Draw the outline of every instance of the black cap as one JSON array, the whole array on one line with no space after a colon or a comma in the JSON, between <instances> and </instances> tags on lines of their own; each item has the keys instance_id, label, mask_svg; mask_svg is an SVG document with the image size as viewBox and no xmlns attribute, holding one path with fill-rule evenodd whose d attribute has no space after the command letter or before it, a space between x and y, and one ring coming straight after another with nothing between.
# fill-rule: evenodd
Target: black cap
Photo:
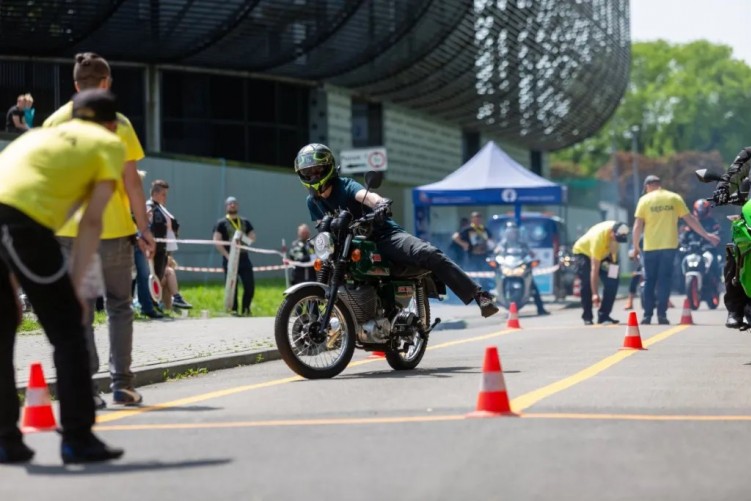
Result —
<instances>
[{"instance_id":1,"label":"black cap","mask_svg":"<svg viewBox=\"0 0 751 501\"><path fill-rule=\"evenodd\" d=\"M116 120L117 102L116 97L110 91L103 89L89 89L77 93L73 98L73 105L72 116L75 118L97 122L108 122Z\"/></svg>"}]
</instances>

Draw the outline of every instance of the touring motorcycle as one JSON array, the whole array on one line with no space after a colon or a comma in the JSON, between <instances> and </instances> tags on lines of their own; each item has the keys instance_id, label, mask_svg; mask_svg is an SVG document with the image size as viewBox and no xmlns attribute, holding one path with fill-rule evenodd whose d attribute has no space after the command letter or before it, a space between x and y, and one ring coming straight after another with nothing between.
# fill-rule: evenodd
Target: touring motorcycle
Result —
<instances>
[{"instance_id":1,"label":"touring motorcycle","mask_svg":"<svg viewBox=\"0 0 751 501\"><path fill-rule=\"evenodd\" d=\"M429 298L439 298L446 294L445 286L430 271L388 261L379 252L374 241L370 237L377 222L372 212L356 218L349 211L339 210L325 215L317 227L319 232L314 238L316 281L297 284L284 292L285 297L278 310L275 320L275 341L283 360L294 372L308 379L332 378L342 372L352 358L355 349L384 352L388 363L394 370L410 370L418 366L426 351L431 330L441 321L438 317L431 325ZM367 190L379 188L383 178L383 172L367 172L365 180Z\"/></svg>"},{"instance_id":2,"label":"touring motorcycle","mask_svg":"<svg viewBox=\"0 0 751 501\"><path fill-rule=\"evenodd\" d=\"M533 268L539 264L539 260L535 260L522 247L511 247L502 252L496 253L494 257L488 259L488 264L496 270L496 303L508 309L513 302L520 309L529 302L531 296L533 275Z\"/></svg>"}]
</instances>

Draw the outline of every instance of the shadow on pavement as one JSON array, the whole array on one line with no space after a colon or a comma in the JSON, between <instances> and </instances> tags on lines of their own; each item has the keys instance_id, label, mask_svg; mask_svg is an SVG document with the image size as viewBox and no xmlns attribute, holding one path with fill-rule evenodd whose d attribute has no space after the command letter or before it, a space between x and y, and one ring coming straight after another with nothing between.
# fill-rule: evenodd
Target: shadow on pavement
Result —
<instances>
[{"instance_id":1,"label":"shadow on pavement","mask_svg":"<svg viewBox=\"0 0 751 501\"><path fill-rule=\"evenodd\" d=\"M76 465L39 465L35 464L23 465L29 475L88 475L128 473L142 471L149 471L173 469L191 468L211 466L219 466L230 463L232 459L226 458L221 459L215 459L173 462L167 462L155 461L126 463L128 462L95 463Z\"/></svg>"},{"instance_id":2,"label":"shadow on pavement","mask_svg":"<svg viewBox=\"0 0 751 501\"><path fill-rule=\"evenodd\" d=\"M387 378L391 379L421 377L429 377L444 378L451 377L451 374L479 374L482 372L480 367L448 367L425 369L418 368L410 371L398 371L388 368L381 371L372 371L356 374L346 374L337 376L335 379L372 379ZM514 370L504 370L504 374L519 373L522 371Z\"/></svg>"}]
</instances>

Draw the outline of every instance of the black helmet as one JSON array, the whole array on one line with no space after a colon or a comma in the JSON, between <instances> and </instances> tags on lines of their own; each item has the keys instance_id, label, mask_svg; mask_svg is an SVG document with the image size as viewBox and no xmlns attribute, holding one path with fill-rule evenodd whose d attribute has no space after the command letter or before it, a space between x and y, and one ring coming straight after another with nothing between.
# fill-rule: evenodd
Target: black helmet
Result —
<instances>
[{"instance_id":1,"label":"black helmet","mask_svg":"<svg viewBox=\"0 0 751 501\"><path fill-rule=\"evenodd\" d=\"M695 201L693 205L693 211L695 216L699 219L703 219L710 216L711 212L711 206L710 202L703 198Z\"/></svg>"},{"instance_id":2,"label":"black helmet","mask_svg":"<svg viewBox=\"0 0 751 501\"><path fill-rule=\"evenodd\" d=\"M304 146L298 153L294 162L294 168L304 186L317 192L322 193L334 178L338 176L338 170L333 152L325 144L315 143Z\"/></svg>"}]
</instances>

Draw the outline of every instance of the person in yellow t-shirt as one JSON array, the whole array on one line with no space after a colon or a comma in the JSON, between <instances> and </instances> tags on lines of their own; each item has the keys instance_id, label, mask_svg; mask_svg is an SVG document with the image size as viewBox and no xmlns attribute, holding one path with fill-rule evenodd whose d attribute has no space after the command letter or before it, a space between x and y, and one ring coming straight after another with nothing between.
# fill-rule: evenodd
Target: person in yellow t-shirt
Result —
<instances>
[{"instance_id":1,"label":"person in yellow t-shirt","mask_svg":"<svg viewBox=\"0 0 751 501\"><path fill-rule=\"evenodd\" d=\"M118 182L112 199L105 210L99 253L102 264L110 344L110 372L114 403L124 405L138 405L143 399L134 387L134 376L131 370L133 327L131 272L134 262L133 242L137 242L140 248L149 256L155 249L154 238L149 228L142 182L137 170L136 162L144 157L144 152L129 120L118 112L116 132L125 146L126 154L122 177ZM76 54L73 75L75 88L78 92L88 89L110 89L112 82L110 67L106 60L94 52ZM92 374L99 371L99 361L94 341L93 318L93 306L86 324L86 331L90 349ZM60 108L44 122L45 128L70 120L72 106L68 103ZM71 248L76 234L75 217L57 233L64 247ZM92 388L97 408L105 408L106 404L97 389ZM137 230L141 237L136 239Z\"/></svg>"},{"instance_id":2,"label":"person in yellow t-shirt","mask_svg":"<svg viewBox=\"0 0 751 501\"><path fill-rule=\"evenodd\" d=\"M626 242L629 232L628 226L624 223L609 220L595 224L582 236L575 243L572 249L576 268L576 272L581 284L581 299L583 310L582 319L586 325L593 325L593 305L599 306L598 315L598 324L615 324L620 322L610 316L617 292L619 272L618 261L618 244ZM603 294L601 299L599 295L599 279L603 281ZM603 263L607 263L607 267L603 267Z\"/></svg>"},{"instance_id":3,"label":"person in yellow t-shirt","mask_svg":"<svg viewBox=\"0 0 751 501\"><path fill-rule=\"evenodd\" d=\"M643 303L644 314L641 323L646 325L650 324L656 305L658 324L665 325L670 323L666 316L678 243L678 224L681 219L699 235L716 246L720 241L718 236L707 232L693 214L689 212L684 200L680 195L662 188L660 178L654 175L650 175L645 178L644 185L645 194L640 198L635 211L635 222L633 232L634 258L638 259L640 253L643 253L645 281ZM644 236L643 244L644 248L639 249L642 232Z\"/></svg>"},{"instance_id":4,"label":"person in yellow t-shirt","mask_svg":"<svg viewBox=\"0 0 751 501\"><path fill-rule=\"evenodd\" d=\"M86 306L83 296L87 269L96 251L102 226L102 214L122 173L124 146L113 132L116 126L116 100L108 91L87 91L76 95L72 107L73 121L54 127L29 131L6 147L0 154L0 351L0 463L20 463L30 461L35 452L24 444L18 427L19 407L12 359L15 333L21 321L21 312L15 296L14 276L23 288L48 338L53 345L62 430L62 458L65 463L95 462L119 458L124 451L107 447L92 432L95 416L95 407L90 395L92 380L88 367L88 355L82 320ZM82 202L86 205L78 224L78 233L71 265L66 262L54 234Z\"/></svg>"}]
</instances>

